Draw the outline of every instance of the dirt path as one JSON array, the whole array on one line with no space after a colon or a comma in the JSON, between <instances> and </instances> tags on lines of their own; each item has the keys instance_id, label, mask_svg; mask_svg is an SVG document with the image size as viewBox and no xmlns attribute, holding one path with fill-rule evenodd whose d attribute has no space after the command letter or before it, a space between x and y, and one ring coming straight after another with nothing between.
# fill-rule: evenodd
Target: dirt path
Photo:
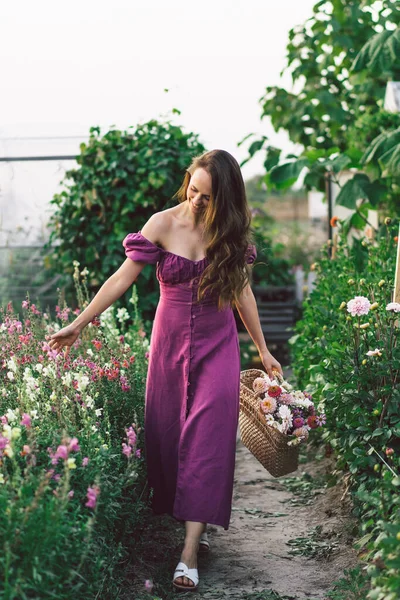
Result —
<instances>
[{"instance_id":1,"label":"dirt path","mask_svg":"<svg viewBox=\"0 0 400 600\"><path fill-rule=\"evenodd\" d=\"M353 524L349 516L348 503L344 506L340 499L343 491L341 484L326 488L327 474L332 467L331 459L310 460L300 465L299 469L282 480L272 478L238 439L232 516L229 531L209 524L210 554L199 558L199 591L195 593L178 593L178 597L209 600L225 599L262 600L305 599L322 600L334 581L342 576L343 570L355 565L358 559L351 547ZM164 600L177 597L170 582L175 567L179 559L184 533L182 525L167 517L151 517L147 529L142 533L143 548L132 567L133 581L126 588L126 595L121 596L122 600L134 600L156 598ZM150 577L156 583L151 595L144 592L143 582ZM292 555L291 549L297 550L306 555Z\"/></svg>"}]
</instances>

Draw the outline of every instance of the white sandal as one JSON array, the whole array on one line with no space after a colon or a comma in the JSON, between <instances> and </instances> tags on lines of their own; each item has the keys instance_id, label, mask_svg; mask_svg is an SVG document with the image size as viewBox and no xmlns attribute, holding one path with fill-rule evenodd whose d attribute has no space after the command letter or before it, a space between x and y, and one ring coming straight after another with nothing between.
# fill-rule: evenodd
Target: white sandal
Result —
<instances>
[{"instance_id":1,"label":"white sandal","mask_svg":"<svg viewBox=\"0 0 400 600\"><path fill-rule=\"evenodd\" d=\"M173 579L173 583L174 587L180 590L194 591L197 590L199 581L198 570L197 568L193 568L189 569L185 563L179 562L174 573ZM180 577L187 577L193 582L194 586L188 585L184 585L176 583L175 584L175 580Z\"/></svg>"},{"instance_id":2,"label":"white sandal","mask_svg":"<svg viewBox=\"0 0 400 600\"><path fill-rule=\"evenodd\" d=\"M203 532L201 535L199 543L199 547L198 552L202 554L206 554L209 553L210 549L210 544L208 538L207 532Z\"/></svg>"}]
</instances>

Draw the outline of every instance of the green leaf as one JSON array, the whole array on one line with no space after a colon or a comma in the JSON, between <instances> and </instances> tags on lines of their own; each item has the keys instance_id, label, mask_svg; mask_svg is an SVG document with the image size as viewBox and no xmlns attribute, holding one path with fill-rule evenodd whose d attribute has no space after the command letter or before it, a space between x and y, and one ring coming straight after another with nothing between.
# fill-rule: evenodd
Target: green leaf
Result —
<instances>
[{"instance_id":1,"label":"green leaf","mask_svg":"<svg viewBox=\"0 0 400 600\"><path fill-rule=\"evenodd\" d=\"M369 71L386 72L390 70L393 65L397 62L400 54L400 27L393 31L389 30L385 30L372 36L370 40L364 45L356 57L350 69L354 72L358 72L364 69L369 69Z\"/></svg>"},{"instance_id":2,"label":"green leaf","mask_svg":"<svg viewBox=\"0 0 400 600\"><path fill-rule=\"evenodd\" d=\"M352 209L356 209L358 200L368 198L366 191L365 192L366 184L370 183L368 176L363 174L356 174L353 178L346 182L340 191L336 199L336 204Z\"/></svg>"},{"instance_id":3,"label":"green leaf","mask_svg":"<svg viewBox=\"0 0 400 600\"><path fill-rule=\"evenodd\" d=\"M269 174L270 182L275 185L278 189L282 189L290 187L296 182L303 168L307 166L309 161L305 156L300 159L273 167Z\"/></svg>"}]
</instances>

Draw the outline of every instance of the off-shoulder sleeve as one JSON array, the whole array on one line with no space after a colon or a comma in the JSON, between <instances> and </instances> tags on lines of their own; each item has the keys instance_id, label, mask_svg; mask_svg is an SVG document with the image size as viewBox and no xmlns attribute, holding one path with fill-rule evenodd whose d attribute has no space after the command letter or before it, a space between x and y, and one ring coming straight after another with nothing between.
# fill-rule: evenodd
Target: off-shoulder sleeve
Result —
<instances>
[{"instance_id":1,"label":"off-shoulder sleeve","mask_svg":"<svg viewBox=\"0 0 400 600\"><path fill-rule=\"evenodd\" d=\"M125 253L127 257L133 260L154 264L160 260L162 249L142 235L140 231L128 234L122 242L125 249Z\"/></svg>"},{"instance_id":2,"label":"off-shoulder sleeve","mask_svg":"<svg viewBox=\"0 0 400 600\"><path fill-rule=\"evenodd\" d=\"M247 251L247 258L246 262L249 264L255 263L254 262L257 256L257 252L256 247L257 246L249 244Z\"/></svg>"}]
</instances>

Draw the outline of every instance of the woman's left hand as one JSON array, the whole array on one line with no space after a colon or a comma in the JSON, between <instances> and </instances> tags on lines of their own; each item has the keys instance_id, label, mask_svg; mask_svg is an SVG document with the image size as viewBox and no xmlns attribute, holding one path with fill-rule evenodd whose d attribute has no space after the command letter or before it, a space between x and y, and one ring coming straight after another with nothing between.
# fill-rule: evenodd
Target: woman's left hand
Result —
<instances>
[{"instance_id":1,"label":"woman's left hand","mask_svg":"<svg viewBox=\"0 0 400 600\"><path fill-rule=\"evenodd\" d=\"M262 363L270 379L274 379L275 377L273 373L273 369L277 370L283 376L282 368L280 364L271 354L268 350L264 350L259 353Z\"/></svg>"}]
</instances>

